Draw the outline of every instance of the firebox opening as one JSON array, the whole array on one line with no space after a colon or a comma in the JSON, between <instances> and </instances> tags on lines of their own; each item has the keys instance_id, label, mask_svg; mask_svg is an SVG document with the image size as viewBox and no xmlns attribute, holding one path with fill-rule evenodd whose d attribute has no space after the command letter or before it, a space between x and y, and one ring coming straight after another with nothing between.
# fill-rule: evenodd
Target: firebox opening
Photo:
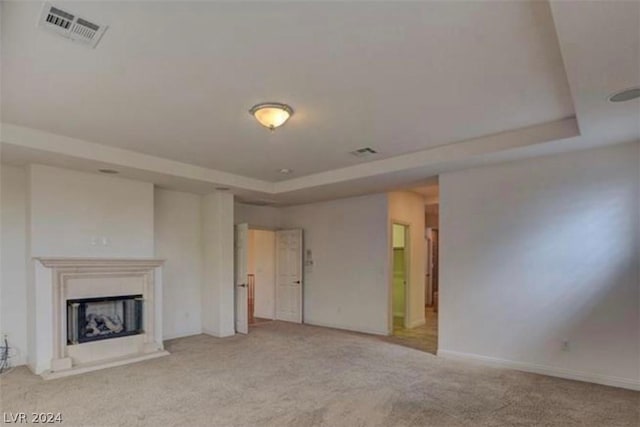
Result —
<instances>
[{"instance_id":1,"label":"firebox opening","mask_svg":"<svg viewBox=\"0 0 640 427\"><path fill-rule=\"evenodd\" d=\"M118 296L67 300L67 341L70 345L143 333L143 295L126 295Z\"/></svg>"}]
</instances>

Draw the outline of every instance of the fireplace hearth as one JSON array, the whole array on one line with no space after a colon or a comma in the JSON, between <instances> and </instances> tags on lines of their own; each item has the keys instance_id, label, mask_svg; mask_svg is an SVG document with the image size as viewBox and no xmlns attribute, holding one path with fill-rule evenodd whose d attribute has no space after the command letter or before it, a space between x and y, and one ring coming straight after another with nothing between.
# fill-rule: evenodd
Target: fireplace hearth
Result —
<instances>
[{"instance_id":1,"label":"fireplace hearth","mask_svg":"<svg viewBox=\"0 0 640 427\"><path fill-rule=\"evenodd\" d=\"M125 295L107 297L76 299L67 300L67 344L71 345L144 333L143 326L143 295Z\"/></svg>"}]
</instances>

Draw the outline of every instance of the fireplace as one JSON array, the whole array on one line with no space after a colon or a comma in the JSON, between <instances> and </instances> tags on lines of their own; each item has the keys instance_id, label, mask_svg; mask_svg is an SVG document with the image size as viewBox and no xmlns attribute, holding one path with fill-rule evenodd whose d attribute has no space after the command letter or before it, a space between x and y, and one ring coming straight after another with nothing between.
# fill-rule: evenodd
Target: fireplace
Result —
<instances>
[{"instance_id":1,"label":"fireplace","mask_svg":"<svg viewBox=\"0 0 640 427\"><path fill-rule=\"evenodd\" d=\"M93 298L75 299L67 299L67 345L73 345L88 342L140 334L144 333L143 326L143 295L129 295Z\"/></svg>"},{"instance_id":2,"label":"fireplace","mask_svg":"<svg viewBox=\"0 0 640 427\"><path fill-rule=\"evenodd\" d=\"M30 340L52 344L35 346L30 353L29 365L32 370L47 380L164 356L170 354L163 348L162 315L162 259L70 258L39 258L34 259L33 308L33 321L29 328Z\"/></svg>"}]
</instances>

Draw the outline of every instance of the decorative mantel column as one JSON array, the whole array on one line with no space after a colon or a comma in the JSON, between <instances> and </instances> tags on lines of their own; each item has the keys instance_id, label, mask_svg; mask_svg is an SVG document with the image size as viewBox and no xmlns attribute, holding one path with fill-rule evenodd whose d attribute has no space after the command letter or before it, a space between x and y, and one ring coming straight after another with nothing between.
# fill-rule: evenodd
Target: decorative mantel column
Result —
<instances>
[{"instance_id":1,"label":"decorative mantel column","mask_svg":"<svg viewBox=\"0 0 640 427\"><path fill-rule=\"evenodd\" d=\"M143 360L169 354L163 349L162 332L162 259L73 258L35 258L35 281L34 285L35 317L30 333L35 335L32 340L35 344L30 362L31 369L45 378L54 378ZM67 338L67 299L112 297L123 295L143 295L143 329L140 334L72 345Z\"/></svg>"}]
</instances>

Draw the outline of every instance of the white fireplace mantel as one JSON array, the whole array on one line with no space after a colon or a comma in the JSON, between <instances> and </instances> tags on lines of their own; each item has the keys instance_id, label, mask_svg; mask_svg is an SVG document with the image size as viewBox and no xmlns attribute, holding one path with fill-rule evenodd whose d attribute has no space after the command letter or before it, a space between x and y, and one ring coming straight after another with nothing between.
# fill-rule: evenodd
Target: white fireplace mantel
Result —
<instances>
[{"instance_id":1,"label":"white fireplace mantel","mask_svg":"<svg viewBox=\"0 0 640 427\"><path fill-rule=\"evenodd\" d=\"M162 266L165 260L148 258L142 259L36 257L34 261L34 320L30 332L35 351L30 352L29 365L34 372L48 379L139 361L169 354L164 350L162 338ZM73 345L67 344L66 308L68 299L80 298L117 296L127 294L142 294L144 299L143 317L144 333L136 335Z\"/></svg>"},{"instance_id":2,"label":"white fireplace mantel","mask_svg":"<svg viewBox=\"0 0 640 427\"><path fill-rule=\"evenodd\" d=\"M63 257L36 257L36 259L46 267L51 268L113 268L152 268L161 267L164 263L165 259L137 258L85 258Z\"/></svg>"}]
</instances>

